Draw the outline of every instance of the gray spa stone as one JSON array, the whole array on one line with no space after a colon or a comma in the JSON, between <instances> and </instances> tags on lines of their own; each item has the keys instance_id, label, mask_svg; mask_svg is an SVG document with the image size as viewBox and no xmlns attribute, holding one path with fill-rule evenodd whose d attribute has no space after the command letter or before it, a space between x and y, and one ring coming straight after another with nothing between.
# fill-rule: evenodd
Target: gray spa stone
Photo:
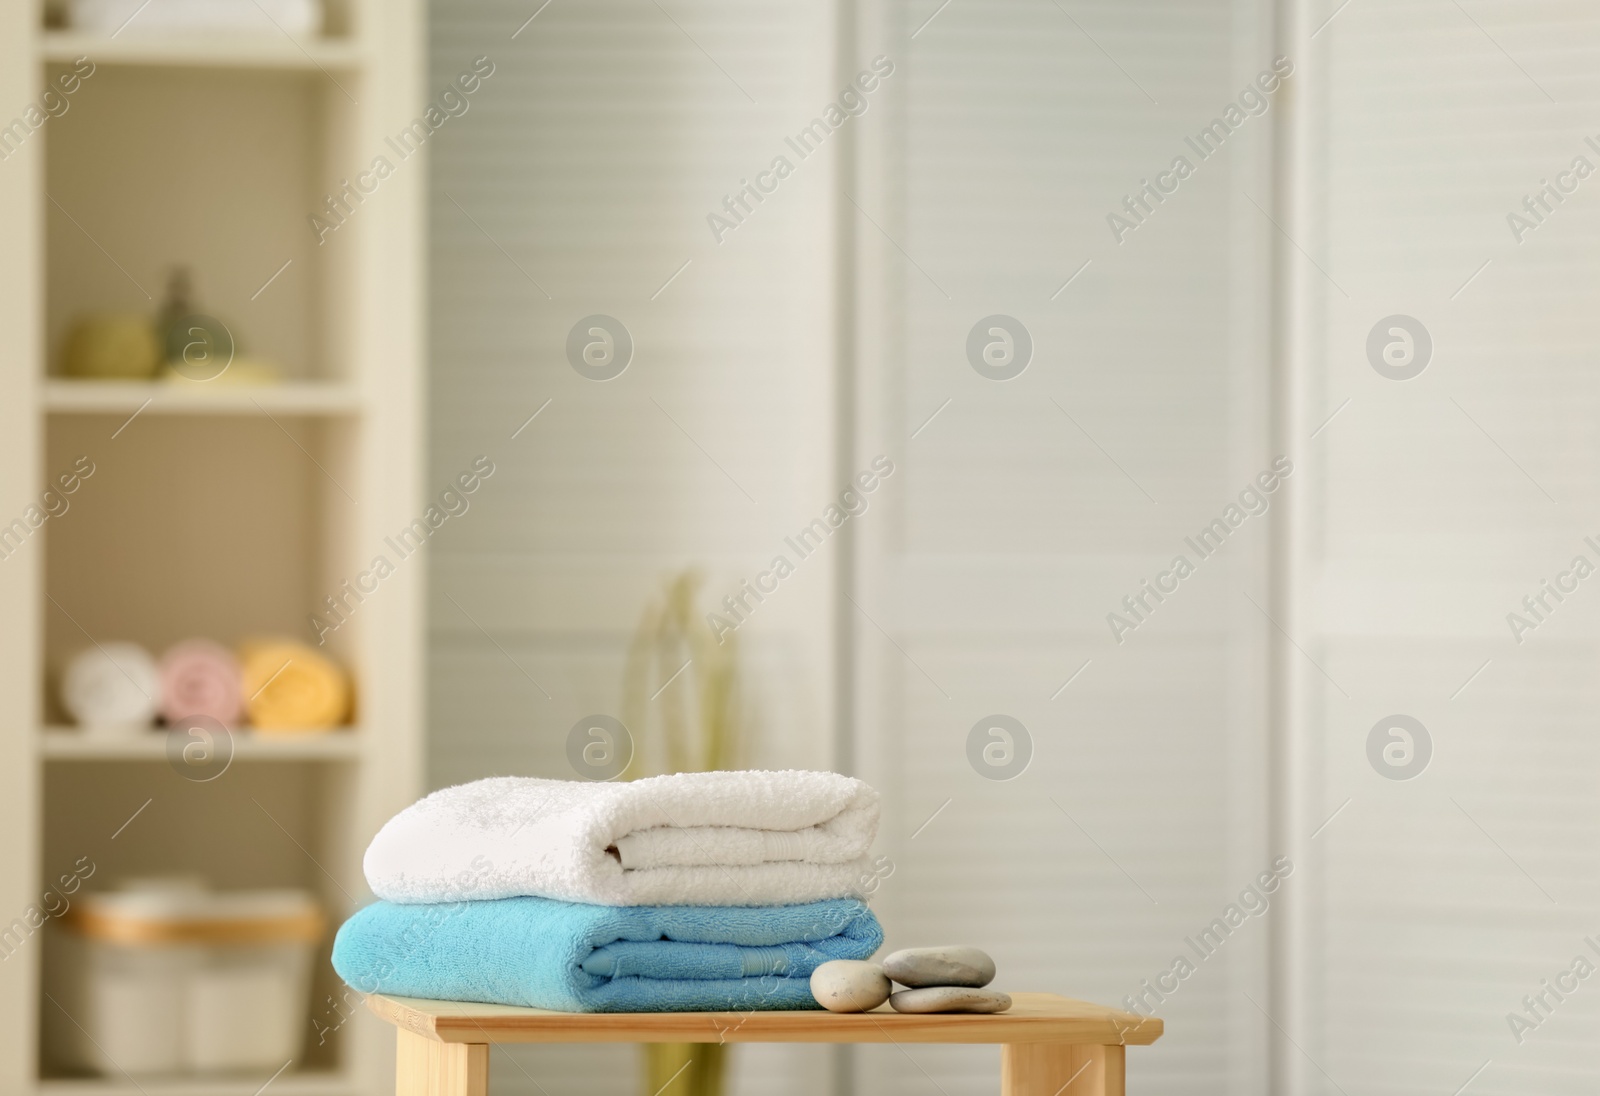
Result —
<instances>
[{"instance_id":1,"label":"gray spa stone","mask_svg":"<svg viewBox=\"0 0 1600 1096\"><path fill-rule=\"evenodd\" d=\"M890 980L879 965L872 962L852 960L832 960L817 966L810 978L811 992L816 1001L828 1010L836 1012L858 1012L869 1011L883 1004L889 997L891 989Z\"/></svg>"},{"instance_id":2,"label":"gray spa stone","mask_svg":"<svg viewBox=\"0 0 1600 1096\"><path fill-rule=\"evenodd\" d=\"M955 946L904 949L892 953L883 960L883 970L893 980L911 988L943 986L982 987L994 979L996 971L994 961L983 951L975 947Z\"/></svg>"},{"instance_id":3,"label":"gray spa stone","mask_svg":"<svg viewBox=\"0 0 1600 1096\"><path fill-rule=\"evenodd\" d=\"M967 987L938 986L898 991L892 994L888 1000L893 1010L903 1013L942 1013L946 1012L995 1013L1007 1011L1013 1005L1009 994L993 990Z\"/></svg>"}]
</instances>

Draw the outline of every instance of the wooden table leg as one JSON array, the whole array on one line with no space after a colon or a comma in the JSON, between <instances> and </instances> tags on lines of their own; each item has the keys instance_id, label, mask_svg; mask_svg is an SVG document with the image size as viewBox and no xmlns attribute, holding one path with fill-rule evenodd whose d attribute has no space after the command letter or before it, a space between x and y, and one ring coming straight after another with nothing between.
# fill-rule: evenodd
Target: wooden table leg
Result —
<instances>
[{"instance_id":1,"label":"wooden table leg","mask_svg":"<svg viewBox=\"0 0 1600 1096\"><path fill-rule=\"evenodd\" d=\"M396 1096L488 1096L489 1044L456 1044L439 1042L400 1028L397 1032Z\"/></svg>"},{"instance_id":2,"label":"wooden table leg","mask_svg":"<svg viewBox=\"0 0 1600 1096\"><path fill-rule=\"evenodd\" d=\"M1062 1045L1042 1043L1004 1044L1001 1049L1001 1096L1125 1096L1125 1051L1123 1046Z\"/></svg>"}]
</instances>

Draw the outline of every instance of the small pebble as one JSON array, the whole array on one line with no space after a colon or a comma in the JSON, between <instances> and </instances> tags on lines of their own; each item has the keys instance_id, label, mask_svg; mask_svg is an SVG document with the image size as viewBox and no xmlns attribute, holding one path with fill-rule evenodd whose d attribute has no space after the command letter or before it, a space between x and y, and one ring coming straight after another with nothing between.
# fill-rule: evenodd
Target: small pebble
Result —
<instances>
[{"instance_id":1,"label":"small pebble","mask_svg":"<svg viewBox=\"0 0 1600 1096\"><path fill-rule=\"evenodd\" d=\"M860 1012L869 1011L882 1005L890 996L891 984L882 967L872 962L852 960L832 960L819 965L810 976L810 986L813 998L826 1009L836 1012Z\"/></svg>"},{"instance_id":2,"label":"small pebble","mask_svg":"<svg viewBox=\"0 0 1600 1096\"><path fill-rule=\"evenodd\" d=\"M904 990L893 993L888 1000L892 1008L900 1013L942 1013L946 1012L995 1013L1007 1011L1012 1006L1012 1000L1008 994L994 990L965 987L941 986Z\"/></svg>"},{"instance_id":3,"label":"small pebble","mask_svg":"<svg viewBox=\"0 0 1600 1096\"><path fill-rule=\"evenodd\" d=\"M941 946L906 949L894 952L883 960L883 970L893 980L911 988L943 986L982 987L994 979L996 971L994 961L979 948L959 946Z\"/></svg>"}]
</instances>

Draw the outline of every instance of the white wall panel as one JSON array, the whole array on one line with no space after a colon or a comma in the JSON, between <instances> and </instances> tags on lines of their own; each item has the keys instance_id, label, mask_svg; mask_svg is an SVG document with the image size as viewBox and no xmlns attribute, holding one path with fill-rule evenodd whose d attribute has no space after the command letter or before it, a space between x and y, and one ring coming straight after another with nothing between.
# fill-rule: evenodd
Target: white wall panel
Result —
<instances>
[{"instance_id":1,"label":"white wall panel","mask_svg":"<svg viewBox=\"0 0 1600 1096\"><path fill-rule=\"evenodd\" d=\"M1121 645L1114 641L1105 616L1180 553L1198 559L1182 541L1217 516L1276 455L1266 448L1264 260L1268 223L1244 195L1271 206L1264 172L1270 123L1255 117L1119 245L1105 218L1130 192L1187 151L1183 138L1216 116L1270 60L1262 10L1244 5L1017 2L938 7L888 3L862 33L858 52L899 56L892 111L867 119L862 205L876 223L855 225L865 259L858 451L892 453L900 468L880 520L862 522L854 636L860 647L860 767L887 792L884 842L898 868L880 894L891 946L948 941L981 942L998 956L1002 984L1115 1002L1142 989L1281 852L1265 842L1263 675L1268 624L1245 593L1262 602L1268 519L1252 517ZM1270 910L1247 923L1160 1006L1169 1033L1155 1047L1129 1053L1130 1091L1217 1093L1265 1092L1262 1003ZM860 1048L859 1091L924 1092L969 1093L993 1091L992 1050L918 1048L911 1064L894 1048ZM1021 319L1036 344L1028 370L1005 383L981 377L966 359L967 331L992 312ZM969 728L996 711L1020 719L1032 736L1034 760L1019 778L986 780L967 760Z\"/></svg>"},{"instance_id":2,"label":"white wall panel","mask_svg":"<svg viewBox=\"0 0 1600 1096\"><path fill-rule=\"evenodd\" d=\"M1303 990L1316 1018L1306 1052L1350 1093L1473 1092L1589 1093L1600 1074L1593 1031L1599 1005L1580 989L1519 1044L1506 1018L1581 953L1600 918L1594 872L1597 821L1594 734L1598 608L1582 586L1518 645L1505 617L1580 552L1600 563L1582 538L1595 532L1597 371L1599 187L1586 180L1518 243L1506 216L1579 154L1600 165L1584 138L1595 129L1600 18L1589 4L1419 3L1350 6L1321 34L1317 239L1303 241L1349 295L1321 286L1321 340L1309 374L1320 417L1351 401L1318 438L1307 485L1315 488L1309 574L1319 637L1308 647L1350 694L1346 698L1319 680L1310 727L1316 792L1308 817L1348 805L1319 838L1312 883L1319 898ZM1395 312L1417 317L1433 336L1433 362L1413 381L1381 377L1366 359L1367 330ZM1366 759L1366 739L1374 723L1395 712L1416 716L1430 732L1434 757L1420 777L1385 780Z\"/></svg>"}]
</instances>

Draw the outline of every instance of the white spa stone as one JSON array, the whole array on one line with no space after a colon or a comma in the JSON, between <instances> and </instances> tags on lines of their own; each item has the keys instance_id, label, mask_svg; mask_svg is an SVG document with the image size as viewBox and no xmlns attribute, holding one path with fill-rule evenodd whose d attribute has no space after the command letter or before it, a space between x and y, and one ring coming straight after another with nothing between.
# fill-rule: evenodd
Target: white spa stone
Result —
<instances>
[{"instance_id":1,"label":"white spa stone","mask_svg":"<svg viewBox=\"0 0 1600 1096\"><path fill-rule=\"evenodd\" d=\"M895 1011L903 1013L942 1013L946 1012L997 1013L1007 1011L1013 1005L1010 996L1000 991L970 987L936 986L894 992L888 1001Z\"/></svg>"},{"instance_id":2,"label":"white spa stone","mask_svg":"<svg viewBox=\"0 0 1600 1096\"><path fill-rule=\"evenodd\" d=\"M991 957L978 948L961 946L941 946L906 949L894 952L882 961L883 970L893 980L911 988L951 986L978 988L986 985L995 978L996 968Z\"/></svg>"},{"instance_id":3,"label":"white spa stone","mask_svg":"<svg viewBox=\"0 0 1600 1096\"><path fill-rule=\"evenodd\" d=\"M869 1011L883 1004L889 997L891 986L889 979L877 963L854 960L832 960L819 965L810 976L810 988L815 1000L825 1008L835 1012L858 1012Z\"/></svg>"}]
</instances>

